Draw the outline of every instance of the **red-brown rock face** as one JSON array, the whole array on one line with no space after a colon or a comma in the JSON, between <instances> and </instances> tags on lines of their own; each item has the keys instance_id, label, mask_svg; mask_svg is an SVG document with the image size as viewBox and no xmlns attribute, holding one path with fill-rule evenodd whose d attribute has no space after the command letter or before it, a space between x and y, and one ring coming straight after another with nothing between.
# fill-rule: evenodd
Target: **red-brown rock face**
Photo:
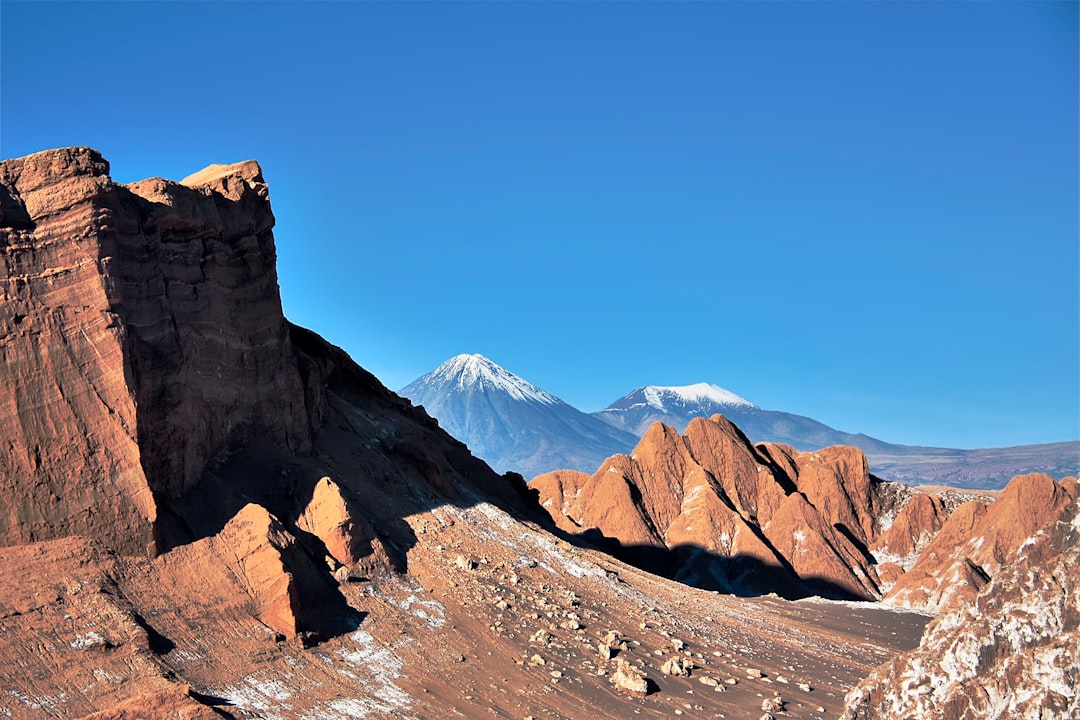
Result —
<instances>
[{"instance_id":1,"label":"red-brown rock face","mask_svg":"<svg viewBox=\"0 0 1080 720\"><path fill-rule=\"evenodd\" d=\"M1075 566L1080 560L1080 505L1072 498L1061 505L1058 513L1018 547L976 601L956 606L927 625L920 647L880 667L848 695L844 720L900 720L907 717L931 720L1039 718L1049 720L1069 720L1080 716L1080 696L1077 692L1080 669L1080 584ZM984 514L983 521L1007 510L1015 518L1006 536L1045 515L1045 507L1031 514L1010 504L1021 497L1044 502L1057 495L1043 480L1029 476L1014 479L1008 505Z\"/></svg>"},{"instance_id":2,"label":"red-brown rock face","mask_svg":"<svg viewBox=\"0 0 1080 720\"><path fill-rule=\"evenodd\" d=\"M924 493L915 493L897 514L889 528L881 534L871 547L871 551L881 560L894 562L906 569L910 567L940 530L948 515L942 501L932 495Z\"/></svg>"},{"instance_id":3,"label":"red-brown rock face","mask_svg":"<svg viewBox=\"0 0 1080 720\"><path fill-rule=\"evenodd\" d=\"M127 552L153 550L160 501L180 496L202 478L205 468L258 434L300 453L311 447L302 385L278 298L268 192L255 162L219 167L190 178L187 185L155 179L120 187L109 180L107 163L93 150L72 147L0 163L0 361L0 417L8 437L0 453L0 492L11 499L0 513L0 544L80 533L91 535Z\"/></svg>"},{"instance_id":4,"label":"red-brown rock face","mask_svg":"<svg viewBox=\"0 0 1080 720\"><path fill-rule=\"evenodd\" d=\"M869 598L878 596L878 582L871 558L859 546L876 537L875 515L880 504L861 452L853 448L830 448L814 453L801 453L783 445L752 446L738 429L722 416L692 420L683 436L659 423L653 425L630 456L618 455L608 459L594 476L564 471L538 476L529 485L540 492L541 502L561 529L602 542L618 541L617 552L648 567L667 566L666 571L692 584L736 591L778 591L795 594L800 580L824 594Z\"/></svg>"},{"instance_id":5,"label":"red-brown rock face","mask_svg":"<svg viewBox=\"0 0 1080 720\"><path fill-rule=\"evenodd\" d=\"M1053 521L1070 507L1078 496L1074 479L1059 483L1044 475L1034 474L1015 477L993 503L987 504L974 500L957 508L907 572L894 585L885 599L889 604L934 612L944 611L968 605L1003 566L1013 561L1023 544L1041 528Z\"/></svg>"}]
</instances>

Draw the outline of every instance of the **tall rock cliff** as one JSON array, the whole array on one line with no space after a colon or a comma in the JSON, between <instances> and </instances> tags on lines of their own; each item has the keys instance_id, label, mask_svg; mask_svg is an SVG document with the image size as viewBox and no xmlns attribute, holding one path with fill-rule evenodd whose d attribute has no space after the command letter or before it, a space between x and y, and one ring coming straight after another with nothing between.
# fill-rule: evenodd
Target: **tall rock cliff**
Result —
<instances>
[{"instance_id":1,"label":"tall rock cliff","mask_svg":"<svg viewBox=\"0 0 1080 720\"><path fill-rule=\"evenodd\" d=\"M71 148L0 163L2 193L0 338L2 423L12 431L0 456L0 477L9 483L2 492L15 499L0 518L0 542L22 541L72 533L91 534L124 551L158 549L159 503L180 497L200 480L207 466L263 434L296 453L310 450L311 438L302 383L279 301L268 192L255 162L210 168L180 184L154 178L123 187L110 181L107 162L89 148Z\"/></svg>"}]
</instances>

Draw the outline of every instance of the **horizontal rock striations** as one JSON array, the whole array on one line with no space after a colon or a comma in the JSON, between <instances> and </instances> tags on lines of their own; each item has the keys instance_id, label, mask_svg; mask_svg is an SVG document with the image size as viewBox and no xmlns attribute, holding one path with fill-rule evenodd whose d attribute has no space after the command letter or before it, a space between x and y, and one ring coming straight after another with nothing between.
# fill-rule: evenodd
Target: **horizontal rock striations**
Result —
<instances>
[{"instance_id":1,"label":"horizontal rock striations","mask_svg":"<svg viewBox=\"0 0 1080 720\"><path fill-rule=\"evenodd\" d=\"M279 527L258 542L280 553L299 541L319 563L325 555L366 572L394 564L369 514L373 496L363 483L411 484L410 496L417 505L478 494L523 508L523 485L496 476L422 412L390 393L338 349L283 319L276 278L273 217L260 167L253 162L213 166L178 183L156 178L121 186L110 180L108 163L89 148L68 148L0 162L0 379L0 419L8 433L0 452L0 543L9 545L71 535L86 535L121 553L142 555L213 535L232 548L236 521L252 502ZM356 476L330 481L326 459L340 451L323 429L330 421L362 434L365 449L349 452ZM287 635L300 632L288 609L256 588L259 605ZM296 606L295 593L275 590L269 595ZM330 482L337 504L326 499Z\"/></svg>"},{"instance_id":2,"label":"horizontal rock striations","mask_svg":"<svg viewBox=\"0 0 1080 720\"><path fill-rule=\"evenodd\" d=\"M278 296L272 228L274 220L258 165L252 162L217 167L180 184L155 178L124 186L110 181L107 164L94 150L73 147L0 163L0 182L4 187L0 233L2 300L0 315L0 351L2 355L0 405L4 427L14 430L0 454L0 470L10 502L0 520L0 542L24 541L78 532L92 535L125 552L158 550L158 506L191 490L208 467L257 436L266 436L293 452L307 452L312 442L302 383Z\"/></svg>"},{"instance_id":3,"label":"horizontal rock striations","mask_svg":"<svg viewBox=\"0 0 1080 720\"><path fill-rule=\"evenodd\" d=\"M0 305L0 417L10 432L0 452L0 489L9 500L0 511L0 543L24 542L70 534L88 534L125 553L156 552L188 539L194 518L185 517L182 500L212 471L257 441L282 455L310 456L315 436L328 416L331 393L387 396L385 402L446 444L451 442L425 416L394 397L341 353L310 333L290 326L282 314L275 269L274 218L259 166L253 162L213 166L178 183L156 178L121 186L110 181L107 164L93 149L72 147L0 163L0 246L3 301ZM412 451L421 459L428 451L419 440ZM273 479L264 494L281 494ZM478 463L462 460L479 476ZM299 511L281 506L283 517Z\"/></svg>"}]
</instances>

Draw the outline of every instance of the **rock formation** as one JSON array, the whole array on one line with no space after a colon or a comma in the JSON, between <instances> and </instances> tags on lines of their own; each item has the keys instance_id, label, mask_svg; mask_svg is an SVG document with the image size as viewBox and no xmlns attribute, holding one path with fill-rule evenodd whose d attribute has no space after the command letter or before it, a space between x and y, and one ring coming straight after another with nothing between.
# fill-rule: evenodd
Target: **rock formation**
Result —
<instances>
[{"instance_id":1,"label":"rock formation","mask_svg":"<svg viewBox=\"0 0 1080 720\"><path fill-rule=\"evenodd\" d=\"M763 409L720 387L700 383L682 387L646 386L637 389L592 415L620 429L626 430L639 437L657 420L682 433L692 418L722 414L737 425L755 443L767 442L789 445L803 451L838 445L857 447L865 452L875 477L915 485L926 484L968 488L1001 489L1014 476L1036 472L1058 477L1075 474L1080 466L1080 441L1065 442L1002 448L958 449L898 445L865 435L840 431L807 417L785 412ZM547 469L571 467L549 464Z\"/></svg>"},{"instance_id":2,"label":"rock formation","mask_svg":"<svg viewBox=\"0 0 1080 720\"><path fill-rule=\"evenodd\" d=\"M584 538L637 565L698 587L742 593L776 592L791 597L813 592L827 596L884 600L891 605L934 613L969 603L1032 534L1063 511L1077 495L1075 482L1058 483L1041 474L1016 477L999 496L953 491L917 492L907 486L879 481L869 474L865 456L856 448L836 446L809 453L774 444L751 445L737 427L718 414L709 420L693 418L682 435L659 423L653 425L630 455L613 455L593 476L564 470L539 476L530 483L540 494L541 503L561 530Z\"/></svg>"},{"instance_id":3,"label":"rock formation","mask_svg":"<svg viewBox=\"0 0 1080 720\"><path fill-rule=\"evenodd\" d=\"M866 546L877 537L876 520L886 499L877 492L862 452L854 448L831 448L803 454L787 446L765 444L754 447L734 425L720 415L691 420L683 436L663 424L654 423L631 454L610 457L593 476L565 471L538 476L529 485L540 492L541 503L562 530L588 538L647 568L661 570L694 586L738 592L779 592L790 596L812 591L828 595L868 599L879 597L878 580Z\"/></svg>"},{"instance_id":4,"label":"rock formation","mask_svg":"<svg viewBox=\"0 0 1080 720\"><path fill-rule=\"evenodd\" d=\"M0 324L3 357L0 405L4 427L13 430L0 457L8 513L0 518L0 542L24 541L74 533L88 533L127 553L161 549L159 505L179 497L198 483L208 465L220 460L255 437L268 437L293 452L310 451L311 433L302 381L278 295L268 190L255 163L213 167L178 184L156 178L121 187L109 180L107 163L93 150L75 147L4 162L0 168L5 226L0 233L3 289Z\"/></svg>"},{"instance_id":5,"label":"rock formation","mask_svg":"<svg viewBox=\"0 0 1080 720\"><path fill-rule=\"evenodd\" d=\"M357 390L376 392L377 382L320 339L288 324L282 315L276 278L272 212L259 166L253 162L213 166L178 183L155 178L123 186L110 181L107 163L91 149L72 147L0 163L2 194L0 344L3 355L0 413L11 433L0 457L0 482L7 501L0 516L0 543L22 542L79 533L90 535L123 552L156 552L187 539L191 519L176 515L184 497L212 471L257 441L285 454L308 455L333 398ZM382 390L383 399L427 432L434 432L433 422ZM494 481L488 489L506 494Z\"/></svg>"},{"instance_id":6,"label":"rock formation","mask_svg":"<svg viewBox=\"0 0 1080 720\"><path fill-rule=\"evenodd\" d=\"M1075 569L1080 557L1080 506L1074 496L1063 502L1059 512L1017 547L1007 544L1006 563L975 601L957 606L928 624L919 648L884 664L849 694L843 720L897 720L915 717L927 720L945 720L951 718L1068 720L1080 716L1080 586ZM1032 477L1014 479L1007 502L1023 499L1045 501L1048 487L1042 478ZM1025 524L1045 516L1046 508L1030 504L1018 514L1025 517L996 536L1023 533ZM984 522L994 512L1005 512L1006 504L983 515ZM1074 480L1063 485L1076 489Z\"/></svg>"},{"instance_id":7,"label":"rock formation","mask_svg":"<svg viewBox=\"0 0 1080 720\"><path fill-rule=\"evenodd\" d=\"M1075 478L1058 483L1046 475L1031 474L1014 478L991 504L973 500L956 509L929 543L924 543L928 533L920 533L920 543L926 546L888 593L886 601L894 605L933 612L939 612L969 605L1000 569L1015 560L1017 554L1030 537L1071 507L1078 495ZM892 542L898 539L894 534L882 541Z\"/></svg>"}]
</instances>

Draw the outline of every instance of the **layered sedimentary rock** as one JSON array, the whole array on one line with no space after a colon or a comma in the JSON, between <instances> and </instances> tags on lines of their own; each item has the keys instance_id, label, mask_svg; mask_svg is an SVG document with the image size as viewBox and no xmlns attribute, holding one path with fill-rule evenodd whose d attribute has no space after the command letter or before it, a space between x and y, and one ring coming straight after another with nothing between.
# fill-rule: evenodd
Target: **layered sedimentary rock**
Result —
<instances>
[{"instance_id":1,"label":"layered sedimentary rock","mask_svg":"<svg viewBox=\"0 0 1080 720\"><path fill-rule=\"evenodd\" d=\"M1059 513L1006 555L1006 563L975 601L955 607L929 624L918 649L901 655L878 669L849 694L843 720L897 720L916 717L927 720L945 720L954 718L1066 720L1080 716L1080 585L1075 568L1080 559L1080 507L1074 497L1065 501ZM1009 499L1046 500L1044 482L1030 477L1013 480ZM1030 504L1014 516L1025 516L1009 526L1012 531L1022 533L1027 523L1045 517L1045 508Z\"/></svg>"},{"instance_id":2,"label":"layered sedimentary rock","mask_svg":"<svg viewBox=\"0 0 1080 720\"><path fill-rule=\"evenodd\" d=\"M310 333L290 326L281 313L268 191L256 162L213 166L178 183L156 178L121 186L110 181L107 162L87 147L50 151L0 164L0 258L0 361L0 420L10 432L0 454L0 489L9 500L0 512L0 543L15 543L79 533L91 535L124 552L158 551L183 540L193 521L176 510L208 473L259 441L284 455L310 455L313 438L326 419L332 393L385 394L389 403L430 432L435 424L386 391L341 353ZM480 464L458 451L463 463L474 469ZM412 447L421 458L428 452L421 444ZM440 444L455 442L440 434Z\"/></svg>"},{"instance_id":3,"label":"layered sedimentary rock","mask_svg":"<svg viewBox=\"0 0 1080 720\"><path fill-rule=\"evenodd\" d=\"M10 433L0 456L0 490L11 500L0 515L0 542L12 543L73 533L90 534L125 552L158 550L158 505L183 495L201 479L206 468L258 435L298 453L310 450L311 437L301 376L279 303L269 197L257 163L213 167L179 184L155 178L124 186L110 181L107 163L93 149L72 147L0 163L0 258L0 420Z\"/></svg>"},{"instance_id":4,"label":"layered sedimentary rock","mask_svg":"<svg viewBox=\"0 0 1080 720\"><path fill-rule=\"evenodd\" d=\"M657 422L650 428L631 455L614 455L593 475L563 471L539 476L530 483L560 529L615 547L618 553L647 567L662 568L691 584L734 591L799 593L807 589L829 595L864 598L878 597L878 579L865 546L877 537L876 518L885 499L877 493L862 452L853 448L831 448L804 454L786 446L765 444L754 447L734 425L720 415L691 421L683 435Z\"/></svg>"},{"instance_id":5,"label":"layered sedimentary rock","mask_svg":"<svg viewBox=\"0 0 1080 720\"><path fill-rule=\"evenodd\" d=\"M335 347L284 320L278 291L269 192L256 162L212 166L178 183L156 178L125 185L114 184L100 155L89 148L68 148L0 162L0 418L7 435L0 453L0 545L74 535L85 535L122 554L150 555L205 537L172 559L196 552L209 564L229 566L234 558L255 615L286 636L318 634L317 620L301 620L301 597L319 572L326 574L325 555L366 572L393 565L384 544L392 529L375 530L377 496L355 487L374 477L411 485L412 496L452 499L473 491L523 508L522 482L497 477L423 413L392 394ZM326 476L335 432L321 430L331 419L362 434L364 449L350 451L350 475L336 482Z\"/></svg>"}]
</instances>

